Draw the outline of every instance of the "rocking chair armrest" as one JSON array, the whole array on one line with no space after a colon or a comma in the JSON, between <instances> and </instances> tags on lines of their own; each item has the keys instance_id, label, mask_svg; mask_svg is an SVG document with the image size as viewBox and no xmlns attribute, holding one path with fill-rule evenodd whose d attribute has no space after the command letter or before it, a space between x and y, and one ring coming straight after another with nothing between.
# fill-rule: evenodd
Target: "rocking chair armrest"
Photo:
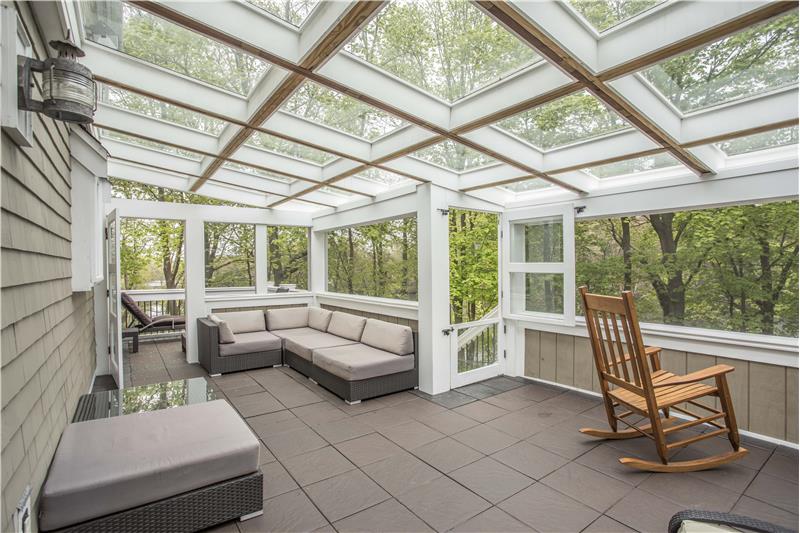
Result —
<instances>
[{"instance_id":1,"label":"rocking chair armrest","mask_svg":"<svg viewBox=\"0 0 800 533\"><path fill-rule=\"evenodd\" d=\"M645 354L649 356L658 353L662 352L662 348L657 346L645 346Z\"/></svg>"},{"instance_id":2,"label":"rocking chair armrest","mask_svg":"<svg viewBox=\"0 0 800 533\"><path fill-rule=\"evenodd\" d=\"M701 381L731 372L736 369L730 365L719 364L714 366L693 372L692 373L667 379L652 385L656 388L661 387L695 383Z\"/></svg>"}]
</instances>

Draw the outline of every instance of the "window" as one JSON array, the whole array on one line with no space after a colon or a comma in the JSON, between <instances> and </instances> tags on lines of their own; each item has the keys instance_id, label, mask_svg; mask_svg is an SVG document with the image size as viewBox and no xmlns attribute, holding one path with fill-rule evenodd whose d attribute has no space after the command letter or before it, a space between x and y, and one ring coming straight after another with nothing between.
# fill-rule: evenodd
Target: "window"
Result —
<instances>
[{"instance_id":1,"label":"window","mask_svg":"<svg viewBox=\"0 0 800 533\"><path fill-rule=\"evenodd\" d=\"M798 336L798 201L757 204L692 211L581 221L576 224L577 285L587 285L592 293L617 294L623 290L634 290L640 321L791 337Z\"/></svg>"},{"instance_id":2,"label":"window","mask_svg":"<svg viewBox=\"0 0 800 533\"><path fill-rule=\"evenodd\" d=\"M251 137L245 143L255 147L263 148L270 151L315 163L322 165L331 161L337 157L335 155L313 148L296 143L259 131L255 131Z\"/></svg>"},{"instance_id":3,"label":"window","mask_svg":"<svg viewBox=\"0 0 800 533\"><path fill-rule=\"evenodd\" d=\"M597 166L584 169L585 172L597 178L602 179L630 175L653 170L681 166L681 163L670 154L664 153L651 156L646 156Z\"/></svg>"},{"instance_id":4,"label":"window","mask_svg":"<svg viewBox=\"0 0 800 533\"><path fill-rule=\"evenodd\" d=\"M421 150L414 153L413 156L457 172L461 172L489 164L497 160L454 141L447 140L443 142Z\"/></svg>"},{"instance_id":5,"label":"window","mask_svg":"<svg viewBox=\"0 0 800 533\"><path fill-rule=\"evenodd\" d=\"M306 19L318 4L319 0L246 0L250 3L295 26L301 26Z\"/></svg>"},{"instance_id":6,"label":"window","mask_svg":"<svg viewBox=\"0 0 800 533\"><path fill-rule=\"evenodd\" d=\"M728 156L735 156L767 149L798 144L798 126L791 127L759 133L722 142L715 144Z\"/></svg>"},{"instance_id":7,"label":"window","mask_svg":"<svg viewBox=\"0 0 800 533\"><path fill-rule=\"evenodd\" d=\"M398 128L404 124L402 120L348 96L337 92L312 82L306 81L292 96L282 108L286 111L311 121L319 123L366 140L373 141Z\"/></svg>"},{"instance_id":8,"label":"window","mask_svg":"<svg viewBox=\"0 0 800 533\"><path fill-rule=\"evenodd\" d=\"M517 194L526 193L532 191L550 188L554 185L540 178L534 178L505 184L498 186L503 190Z\"/></svg>"},{"instance_id":9,"label":"window","mask_svg":"<svg viewBox=\"0 0 800 533\"><path fill-rule=\"evenodd\" d=\"M574 9L599 32L603 32L616 26L663 2L665 0L569 0L570 6Z\"/></svg>"},{"instance_id":10,"label":"window","mask_svg":"<svg viewBox=\"0 0 800 533\"><path fill-rule=\"evenodd\" d=\"M207 288L255 287L255 226L251 224L238 224L205 222L205 282Z\"/></svg>"},{"instance_id":11,"label":"window","mask_svg":"<svg viewBox=\"0 0 800 533\"><path fill-rule=\"evenodd\" d=\"M120 224L120 263L121 289L127 290L184 288L184 222L155 219L122 218Z\"/></svg>"},{"instance_id":12,"label":"window","mask_svg":"<svg viewBox=\"0 0 800 533\"><path fill-rule=\"evenodd\" d=\"M498 293L498 241L499 219L498 214L451 208L448 215L449 222L450 322L456 324L481 320L496 311L499 302Z\"/></svg>"},{"instance_id":13,"label":"window","mask_svg":"<svg viewBox=\"0 0 800 533\"><path fill-rule=\"evenodd\" d=\"M615 112L606 107L600 100L586 91L582 91L561 98L501 121L498 126L528 142L542 150L547 150L628 128L628 124Z\"/></svg>"},{"instance_id":14,"label":"window","mask_svg":"<svg viewBox=\"0 0 800 533\"><path fill-rule=\"evenodd\" d=\"M453 102L501 79L541 59L534 51L483 13L469 2L458 0L428 0L416 1L401 0L392 2L374 17L366 27L346 47L347 51L415 86L449 102Z\"/></svg>"},{"instance_id":15,"label":"window","mask_svg":"<svg viewBox=\"0 0 800 533\"><path fill-rule=\"evenodd\" d=\"M110 180L112 186L111 193L114 198L145 200L163 202L184 203L227 206L236 207L249 207L244 205L206 197L198 194L180 191L111 177Z\"/></svg>"},{"instance_id":16,"label":"window","mask_svg":"<svg viewBox=\"0 0 800 533\"><path fill-rule=\"evenodd\" d=\"M327 290L334 292L417 301L417 222L415 217L407 217L368 225L338 229L329 232L327 238Z\"/></svg>"},{"instance_id":17,"label":"window","mask_svg":"<svg viewBox=\"0 0 800 533\"><path fill-rule=\"evenodd\" d=\"M298 289L308 290L308 228L302 227L280 226L269 226L267 230L268 284L272 286L293 285Z\"/></svg>"},{"instance_id":18,"label":"window","mask_svg":"<svg viewBox=\"0 0 800 533\"><path fill-rule=\"evenodd\" d=\"M679 110L686 113L766 92L798 83L798 14L795 12L723 39L705 47L671 59L645 70L640 73L667 99Z\"/></svg>"},{"instance_id":19,"label":"window","mask_svg":"<svg viewBox=\"0 0 800 533\"><path fill-rule=\"evenodd\" d=\"M201 154L173 146L116 131L103 129L99 129L101 140L105 138L136 145L173 155L184 157L196 161L200 161L203 157Z\"/></svg>"}]
</instances>

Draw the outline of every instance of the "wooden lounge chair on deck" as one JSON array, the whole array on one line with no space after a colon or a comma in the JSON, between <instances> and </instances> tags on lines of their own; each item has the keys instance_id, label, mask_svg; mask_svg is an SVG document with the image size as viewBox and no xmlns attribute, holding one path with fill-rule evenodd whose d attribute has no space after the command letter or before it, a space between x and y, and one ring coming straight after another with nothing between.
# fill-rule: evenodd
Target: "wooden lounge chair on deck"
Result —
<instances>
[{"instance_id":1,"label":"wooden lounge chair on deck","mask_svg":"<svg viewBox=\"0 0 800 533\"><path fill-rule=\"evenodd\" d=\"M662 370L660 362L660 347L644 347L639 326L633 295L630 291L623 292L621 297L602 296L588 293L586 287L581 287L580 292L606 412L611 431L586 428L579 430L584 434L607 439L622 439L644 437L653 439L661 463L626 457L620 458L621 463L642 470L660 472L682 472L709 469L738 459L747 454L747 450L740 446L739 435L726 377L734 368L727 365L717 365L685 375L678 375ZM695 442L725 434L734 450L722 454L688 461L670 461L669 454ZM673 442L667 442L667 437L674 432L701 425L708 424L715 429ZM696 401L707 396L717 396L720 401L720 411ZM680 406L684 404L703 409L711 414L705 415L697 414ZM625 419L633 415L643 416L642 425L631 424ZM687 416L689 420L680 420L669 415L671 410ZM625 423L630 429L618 430L618 422ZM703 383L709 379L714 379L714 385ZM617 413L616 407L622 407L625 411Z\"/></svg>"},{"instance_id":2,"label":"wooden lounge chair on deck","mask_svg":"<svg viewBox=\"0 0 800 533\"><path fill-rule=\"evenodd\" d=\"M150 332L177 331L185 329L185 317L178 315L164 315L152 317L145 313L133 299L126 292L121 292L121 303L137 321L137 327L139 333Z\"/></svg>"}]
</instances>

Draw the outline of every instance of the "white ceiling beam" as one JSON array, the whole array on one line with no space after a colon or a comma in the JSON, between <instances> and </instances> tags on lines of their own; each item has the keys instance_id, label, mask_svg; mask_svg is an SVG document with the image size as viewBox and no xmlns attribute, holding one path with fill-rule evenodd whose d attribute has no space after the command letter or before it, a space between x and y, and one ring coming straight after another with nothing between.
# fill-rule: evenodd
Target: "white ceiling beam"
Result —
<instances>
[{"instance_id":1,"label":"white ceiling beam","mask_svg":"<svg viewBox=\"0 0 800 533\"><path fill-rule=\"evenodd\" d=\"M226 117L243 122L247 117L247 99L194 79L137 59L133 57L87 41L84 48L86 56L81 59L81 63L88 67L98 80L135 92L151 96L189 109L200 110L217 117Z\"/></svg>"},{"instance_id":2,"label":"white ceiling beam","mask_svg":"<svg viewBox=\"0 0 800 533\"><path fill-rule=\"evenodd\" d=\"M290 176L299 176L307 180L318 181L322 180L322 167L317 165L284 155L247 145L242 145L233 155L231 158L246 165L252 165L272 169L283 175Z\"/></svg>"},{"instance_id":3,"label":"white ceiling beam","mask_svg":"<svg viewBox=\"0 0 800 533\"><path fill-rule=\"evenodd\" d=\"M174 154L167 153L157 150L112 139L102 136L101 141L103 146L108 150L110 157L131 162L140 162L156 168L160 168L167 171L195 176L199 175L200 163L196 161Z\"/></svg>"},{"instance_id":4,"label":"white ceiling beam","mask_svg":"<svg viewBox=\"0 0 800 533\"><path fill-rule=\"evenodd\" d=\"M406 156L395 159L382 164L381 167L400 174L414 176L420 179L432 182L437 185L454 190L458 190L458 181L459 177L457 173L415 158Z\"/></svg>"},{"instance_id":5,"label":"white ceiling beam","mask_svg":"<svg viewBox=\"0 0 800 533\"><path fill-rule=\"evenodd\" d=\"M478 186L511 180L520 181L531 178L530 174L524 172L514 167L501 163L502 164L492 165L485 167L468 171L463 173L459 177L459 190L469 189Z\"/></svg>"},{"instance_id":6,"label":"white ceiling beam","mask_svg":"<svg viewBox=\"0 0 800 533\"><path fill-rule=\"evenodd\" d=\"M190 185L191 177L184 175L176 174L130 163L113 159L109 159L108 164L108 176L114 178L118 178L130 181L134 181L150 185L172 189L187 192Z\"/></svg>"},{"instance_id":7,"label":"white ceiling beam","mask_svg":"<svg viewBox=\"0 0 800 533\"><path fill-rule=\"evenodd\" d=\"M636 74L611 81L607 85L644 115L659 125L663 132L675 140L679 140L681 128L681 116L664 98L657 94L649 84Z\"/></svg>"},{"instance_id":8,"label":"white ceiling beam","mask_svg":"<svg viewBox=\"0 0 800 533\"><path fill-rule=\"evenodd\" d=\"M554 172L568 168L573 169L596 165L600 161L606 161L625 157L647 151L662 149L659 145L635 129L629 129L563 147L550 150L543 154L543 167L545 172Z\"/></svg>"},{"instance_id":9,"label":"white ceiling beam","mask_svg":"<svg viewBox=\"0 0 800 533\"><path fill-rule=\"evenodd\" d=\"M463 134L463 137L488 149L508 159L518 162L527 167L537 169L541 169L543 165L543 156L542 152L524 141L505 131L495 127L489 126Z\"/></svg>"},{"instance_id":10,"label":"white ceiling beam","mask_svg":"<svg viewBox=\"0 0 800 533\"><path fill-rule=\"evenodd\" d=\"M329 33L349 11L351 6L349 1L327 1L318 3L304 22L300 34L299 48L300 52L298 59L305 56L311 51L316 49ZM325 55L331 55L335 50L328 50ZM270 46L268 41L264 46ZM367 21L365 19L362 24Z\"/></svg>"},{"instance_id":11,"label":"white ceiling beam","mask_svg":"<svg viewBox=\"0 0 800 533\"><path fill-rule=\"evenodd\" d=\"M735 102L695 113L685 117L682 121L680 133L680 139L683 144L695 143L704 139L712 139L733 132L751 130L774 124L784 123L792 121L796 123L800 117L798 110L798 100L800 93L797 86Z\"/></svg>"},{"instance_id":12,"label":"white ceiling beam","mask_svg":"<svg viewBox=\"0 0 800 533\"><path fill-rule=\"evenodd\" d=\"M252 189L256 189L265 193L274 194L283 197L290 195L290 184L272 180L253 174L225 167L221 167L210 180L212 182L224 182L235 185Z\"/></svg>"},{"instance_id":13,"label":"white ceiling beam","mask_svg":"<svg viewBox=\"0 0 800 533\"><path fill-rule=\"evenodd\" d=\"M318 72L322 76L362 93L367 94L387 105L410 112L419 117L423 117L426 121L442 129L447 129L450 122L450 105L401 80L382 70L377 69L366 62L345 52L340 52L329 60Z\"/></svg>"},{"instance_id":14,"label":"white ceiling beam","mask_svg":"<svg viewBox=\"0 0 800 533\"><path fill-rule=\"evenodd\" d=\"M378 139L372 143L369 161L374 162L379 162L385 160L393 155L400 153L407 154L423 147L435 144L444 140L441 136L414 125L408 125L392 132Z\"/></svg>"},{"instance_id":15,"label":"white ceiling beam","mask_svg":"<svg viewBox=\"0 0 800 533\"><path fill-rule=\"evenodd\" d=\"M321 181L325 181L337 178L343 174L349 174L356 170L361 171L365 165L361 163L351 160L340 158L326 165L322 170Z\"/></svg>"},{"instance_id":16,"label":"white ceiling beam","mask_svg":"<svg viewBox=\"0 0 800 533\"><path fill-rule=\"evenodd\" d=\"M373 196L377 195L387 190L387 187L377 182L353 176L336 181L336 185L367 194Z\"/></svg>"},{"instance_id":17,"label":"white ceiling beam","mask_svg":"<svg viewBox=\"0 0 800 533\"><path fill-rule=\"evenodd\" d=\"M356 160L366 161L370 158L371 146L369 142L343 132L310 121L284 111L279 110L275 113L263 124L263 128L269 131L274 131L280 134L294 138L301 138L316 146L329 147Z\"/></svg>"}]
</instances>

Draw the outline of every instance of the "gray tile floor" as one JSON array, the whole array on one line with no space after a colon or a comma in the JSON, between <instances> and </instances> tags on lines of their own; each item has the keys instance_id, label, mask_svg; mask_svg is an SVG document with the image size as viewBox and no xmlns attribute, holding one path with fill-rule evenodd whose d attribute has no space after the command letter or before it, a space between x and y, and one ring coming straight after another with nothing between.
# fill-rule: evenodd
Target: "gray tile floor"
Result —
<instances>
[{"instance_id":1,"label":"gray tile floor","mask_svg":"<svg viewBox=\"0 0 800 533\"><path fill-rule=\"evenodd\" d=\"M617 458L627 455L655 458L651 442L642 439L604 443L582 436L576 429L587 426L605 427L604 413L596 398L515 378L499 377L433 397L420 392L404 392L350 406L287 367L237 373L211 379L225 398L236 408L263 443L264 516L244 522L232 522L214 530L231 532L292 531L507 531L574 532L665 531L670 516L681 509L693 508L741 513L795 529L798 523L798 456L796 450L778 448L766 442L744 439L751 452L743 461L711 471L685 474L651 474L634 471L619 464ZM126 356L127 383L138 385L207 374L199 366L186 364L178 342L141 343L139 353ZM682 458L730 449L726 439L714 438L679 452Z\"/></svg>"}]
</instances>

